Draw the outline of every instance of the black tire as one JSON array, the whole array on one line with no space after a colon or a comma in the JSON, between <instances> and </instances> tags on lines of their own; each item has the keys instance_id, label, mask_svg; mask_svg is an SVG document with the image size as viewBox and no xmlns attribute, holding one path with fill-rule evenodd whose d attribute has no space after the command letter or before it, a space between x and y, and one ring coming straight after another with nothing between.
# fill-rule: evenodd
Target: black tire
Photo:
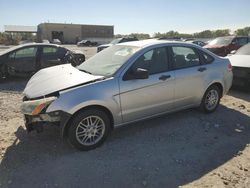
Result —
<instances>
[{"instance_id":1,"label":"black tire","mask_svg":"<svg viewBox=\"0 0 250 188\"><path fill-rule=\"evenodd\" d=\"M81 111L75 115L71 121L69 122L68 137L69 142L76 148L83 151L86 151L94 149L102 145L110 133L111 131L111 122L109 118L106 113L100 110L96 109L87 109L89 110L85 110ZM86 136L86 128L81 128L80 123L84 120L88 122L88 121L84 119L91 117L90 116L94 118L95 117L97 117L101 119L102 120L100 120L103 125L104 122L104 131L100 131L102 132L100 137L99 137L97 142L90 145L81 143L80 140L80 138L76 135L79 129L82 129L84 133L83 132L84 136L81 137L84 141L86 137L87 139L85 140L92 140ZM95 134L93 133L87 133L90 134ZM94 130L97 131L97 129Z\"/></svg>"},{"instance_id":2,"label":"black tire","mask_svg":"<svg viewBox=\"0 0 250 188\"><path fill-rule=\"evenodd\" d=\"M0 67L0 80L3 80L8 78L9 77L8 70L6 65L2 65L4 66Z\"/></svg>"},{"instance_id":3,"label":"black tire","mask_svg":"<svg viewBox=\"0 0 250 188\"><path fill-rule=\"evenodd\" d=\"M203 97L202 101L200 105L200 110L206 113L210 113L214 112L217 108L220 102L221 95L221 91L220 90L216 85L213 85L209 87L206 91ZM215 92L214 94L218 97L211 107L210 109L208 103L207 105L208 98L209 96L207 95L212 94L209 92Z\"/></svg>"}]
</instances>

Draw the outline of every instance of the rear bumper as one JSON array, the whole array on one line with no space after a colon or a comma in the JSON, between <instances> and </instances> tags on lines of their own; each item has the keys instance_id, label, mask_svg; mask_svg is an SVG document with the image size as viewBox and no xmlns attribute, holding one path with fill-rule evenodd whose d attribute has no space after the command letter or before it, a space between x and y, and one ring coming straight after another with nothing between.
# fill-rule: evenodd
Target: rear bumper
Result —
<instances>
[{"instance_id":1,"label":"rear bumper","mask_svg":"<svg viewBox=\"0 0 250 188\"><path fill-rule=\"evenodd\" d=\"M44 127L44 126L51 125L57 125L61 127L61 132L62 132L68 121L71 117L71 114L61 111L55 111L57 112L53 112L36 115L35 116L29 115L24 115L25 122L25 126L28 133L29 132L36 130L38 132L42 132Z\"/></svg>"}]
</instances>

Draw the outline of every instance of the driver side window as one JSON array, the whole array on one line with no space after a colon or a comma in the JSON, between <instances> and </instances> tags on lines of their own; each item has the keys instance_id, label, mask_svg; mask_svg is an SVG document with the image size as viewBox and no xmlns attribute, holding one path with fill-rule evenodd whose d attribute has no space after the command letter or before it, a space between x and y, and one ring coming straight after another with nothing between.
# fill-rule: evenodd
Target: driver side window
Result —
<instances>
[{"instance_id":1,"label":"driver side window","mask_svg":"<svg viewBox=\"0 0 250 188\"><path fill-rule=\"evenodd\" d=\"M148 70L149 74L149 75L158 74L156 73L166 72L168 69L168 60L167 49L164 47L160 47L162 48L156 48L147 52L138 58L134 63L131 68L132 73L133 72L137 70L139 68Z\"/></svg>"},{"instance_id":2,"label":"driver side window","mask_svg":"<svg viewBox=\"0 0 250 188\"><path fill-rule=\"evenodd\" d=\"M34 58L36 56L37 48L38 47L30 47L26 48L23 48L11 53L10 52L9 58L11 59L15 59L30 58Z\"/></svg>"}]
</instances>

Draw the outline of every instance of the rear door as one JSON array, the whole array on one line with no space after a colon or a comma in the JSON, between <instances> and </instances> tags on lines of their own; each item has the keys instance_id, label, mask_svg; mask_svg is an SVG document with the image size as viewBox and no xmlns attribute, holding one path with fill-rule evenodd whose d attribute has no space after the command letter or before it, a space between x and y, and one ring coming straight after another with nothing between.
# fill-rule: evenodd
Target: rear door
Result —
<instances>
[{"instance_id":1,"label":"rear door","mask_svg":"<svg viewBox=\"0 0 250 188\"><path fill-rule=\"evenodd\" d=\"M168 59L167 48L163 47L159 48L156 48L147 52L138 58L125 74L119 81L120 85L120 96L122 112L124 122L127 122L144 118L170 110L173 108L174 90L174 77L175 79L174 71L169 71L168 63ZM126 77L138 68L148 70L149 74L149 78L145 79L126 79Z\"/></svg>"},{"instance_id":2,"label":"rear door","mask_svg":"<svg viewBox=\"0 0 250 188\"><path fill-rule=\"evenodd\" d=\"M28 46L30 47L26 47L22 48L10 53L8 57L8 64L7 62L8 70L9 74L14 75L25 74L29 74L36 71L36 67L37 57L38 48L35 46Z\"/></svg>"},{"instance_id":3,"label":"rear door","mask_svg":"<svg viewBox=\"0 0 250 188\"><path fill-rule=\"evenodd\" d=\"M208 68L207 65L203 64L198 51L194 48L186 46L176 45L170 48L171 60L171 64L172 70L175 70L175 84L176 82L175 91L175 108L182 108L196 104L200 101L203 95L204 89L205 76Z\"/></svg>"},{"instance_id":4,"label":"rear door","mask_svg":"<svg viewBox=\"0 0 250 188\"><path fill-rule=\"evenodd\" d=\"M44 68L53 66L58 65L63 63L63 59L66 53L66 49L60 47L52 46L43 46L41 51L40 60L40 64L41 68Z\"/></svg>"}]
</instances>

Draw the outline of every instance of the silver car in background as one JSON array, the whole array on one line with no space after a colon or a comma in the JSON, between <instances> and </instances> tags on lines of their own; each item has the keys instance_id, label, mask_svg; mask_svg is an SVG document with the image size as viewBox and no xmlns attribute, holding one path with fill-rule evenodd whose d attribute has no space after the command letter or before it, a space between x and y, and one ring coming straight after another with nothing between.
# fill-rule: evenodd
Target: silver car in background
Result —
<instances>
[{"instance_id":1,"label":"silver car in background","mask_svg":"<svg viewBox=\"0 0 250 188\"><path fill-rule=\"evenodd\" d=\"M232 68L228 59L219 57L205 49L193 44L178 42L170 42L155 40L146 40L142 41L131 42L115 45L97 54L76 68L69 65L60 65L55 67L43 69L34 75L27 84L23 94L25 95L21 108L26 120L26 127L28 131L35 130L41 131L43 126L47 123L52 123L60 125L63 136L67 137L72 145L81 150L88 150L93 149L101 145L114 127L153 117L167 113L193 107L200 107L201 110L208 113L215 111L220 101L220 98L230 89L232 82Z\"/></svg>"}]
</instances>

